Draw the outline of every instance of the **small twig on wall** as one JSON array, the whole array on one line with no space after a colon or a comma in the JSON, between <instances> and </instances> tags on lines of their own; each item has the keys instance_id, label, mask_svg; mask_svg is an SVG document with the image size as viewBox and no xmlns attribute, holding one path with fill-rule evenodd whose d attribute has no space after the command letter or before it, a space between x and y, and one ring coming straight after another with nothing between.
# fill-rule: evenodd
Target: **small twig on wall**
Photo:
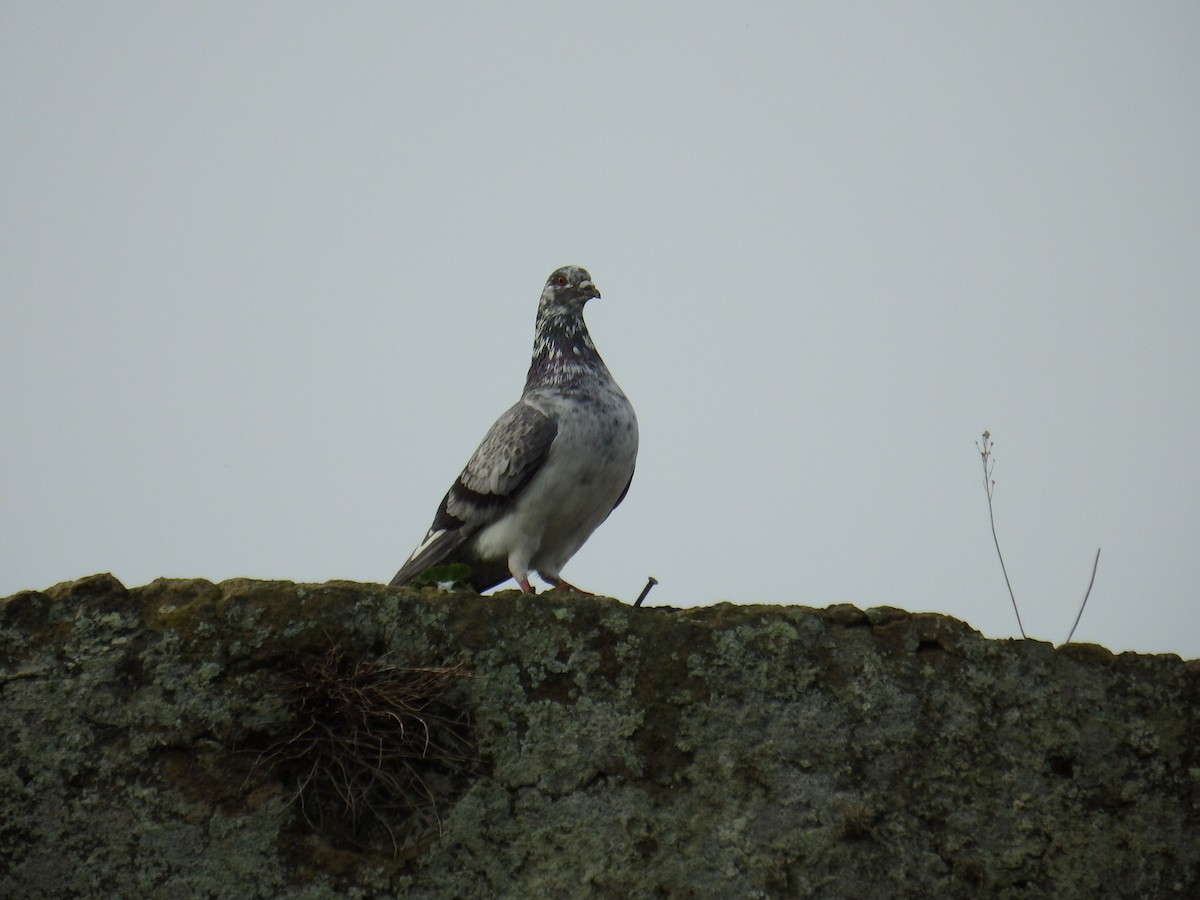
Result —
<instances>
[{"instance_id":1,"label":"small twig on wall","mask_svg":"<svg viewBox=\"0 0 1200 900\"><path fill-rule=\"evenodd\" d=\"M1064 643L1070 642L1082 616L1085 607L1094 583L1100 554L1100 548L1098 548L1096 554L1090 580L1076 618Z\"/></svg>"},{"instance_id":2,"label":"small twig on wall","mask_svg":"<svg viewBox=\"0 0 1200 900\"><path fill-rule=\"evenodd\" d=\"M983 465L985 490L987 496L989 516L992 534L1002 570L1022 638L1027 637L1022 624L1020 615L999 543L994 520L993 499L995 484L992 474L994 467L994 462L991 458L992 444L989 430L982 432L982 444L977 442Z\"/></svg>"}]
</instances>

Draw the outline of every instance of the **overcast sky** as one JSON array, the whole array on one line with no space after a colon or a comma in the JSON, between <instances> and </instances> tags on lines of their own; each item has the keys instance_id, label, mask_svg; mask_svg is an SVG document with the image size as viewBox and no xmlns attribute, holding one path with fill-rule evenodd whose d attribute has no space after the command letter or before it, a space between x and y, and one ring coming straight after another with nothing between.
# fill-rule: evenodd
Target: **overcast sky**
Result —
<instances>
[{"instance_id":1,"label":"overcast sky","mask_svg":"<svg viewBox=\"0 0 1200 900\"><path fill-rule=\"evenodd\" d=\"M1104 553L1077 638L1113 648L1200 655L1200 4L1080 3L565 4L0 2L0 596L108 570L130 586L161 577L389 580L427 528L442 495L493 420L519 396L529 358L537 297L549 272L567 262L588 266L604 296L587 307L592 336L640 415L642 450L630 495L563 572L573 583L632 602L650 574L660 579L649 604L767 603L884 605L956 615L992 637L1017 630L989 529L977 439L988 428L995 439L996 525L1028 633L1058 644L1070 629L1098 546Z\"/></svg>"}]
</instances>

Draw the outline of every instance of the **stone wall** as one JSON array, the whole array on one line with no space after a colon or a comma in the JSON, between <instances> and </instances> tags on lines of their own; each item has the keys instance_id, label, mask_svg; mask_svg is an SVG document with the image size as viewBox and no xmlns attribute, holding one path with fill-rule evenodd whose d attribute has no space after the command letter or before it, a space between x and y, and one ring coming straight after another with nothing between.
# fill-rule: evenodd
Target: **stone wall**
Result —
<instances>
[{"instance_id":1,"label":"stone wall","mask_svg":"<svg viewBox=\"0 0 1200 900\"><path fill-rule=\"evenodd\" d=\"M506 593L490 598L345 583L159 581L129 591L106 575L0 600L0 896L11 897L888 897L1200 897L1200 666L1173 656L1113 655L1098 646L986 640L953 618L884 608L757 606L638 609L604 598Z\"/></svg>"}]
</instances>

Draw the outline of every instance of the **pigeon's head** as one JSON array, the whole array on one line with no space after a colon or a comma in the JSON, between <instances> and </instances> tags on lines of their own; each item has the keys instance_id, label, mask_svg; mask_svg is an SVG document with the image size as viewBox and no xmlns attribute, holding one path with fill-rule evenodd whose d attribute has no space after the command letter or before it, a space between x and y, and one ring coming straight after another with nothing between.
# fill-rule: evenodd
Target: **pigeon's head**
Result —
<instances>
[{"instance_id":1,"label":"pigeon's head","mask_svg":"<svg viewBox=\"0 0 1200 900\"><path fill-rule=\"evenodd\" d=\"M565 312L580 313L588 299L601 297L587 270L579 266L564 266L554 271L548 279L540 299L540 312Z\"/></svg>"}]
</instances>

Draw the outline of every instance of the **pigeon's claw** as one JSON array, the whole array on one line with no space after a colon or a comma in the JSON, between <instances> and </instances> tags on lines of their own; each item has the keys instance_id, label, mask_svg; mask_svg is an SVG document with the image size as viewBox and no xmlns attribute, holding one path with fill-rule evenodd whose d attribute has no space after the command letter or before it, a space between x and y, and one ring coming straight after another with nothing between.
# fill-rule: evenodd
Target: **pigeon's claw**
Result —
<instances>
[{"instance_id":1,"label":"pigeon's claw","mask_svg":"<svg viewBox=\"0 0 1200 900\"><path fill-rule=\"evenodd\" d=\"M553 586L551 590L555 591L572 592L580 595L589 597L596 596L594 593L581 589L559 578L558 580L551 582Z\"/></svg>"}]
</instances>

